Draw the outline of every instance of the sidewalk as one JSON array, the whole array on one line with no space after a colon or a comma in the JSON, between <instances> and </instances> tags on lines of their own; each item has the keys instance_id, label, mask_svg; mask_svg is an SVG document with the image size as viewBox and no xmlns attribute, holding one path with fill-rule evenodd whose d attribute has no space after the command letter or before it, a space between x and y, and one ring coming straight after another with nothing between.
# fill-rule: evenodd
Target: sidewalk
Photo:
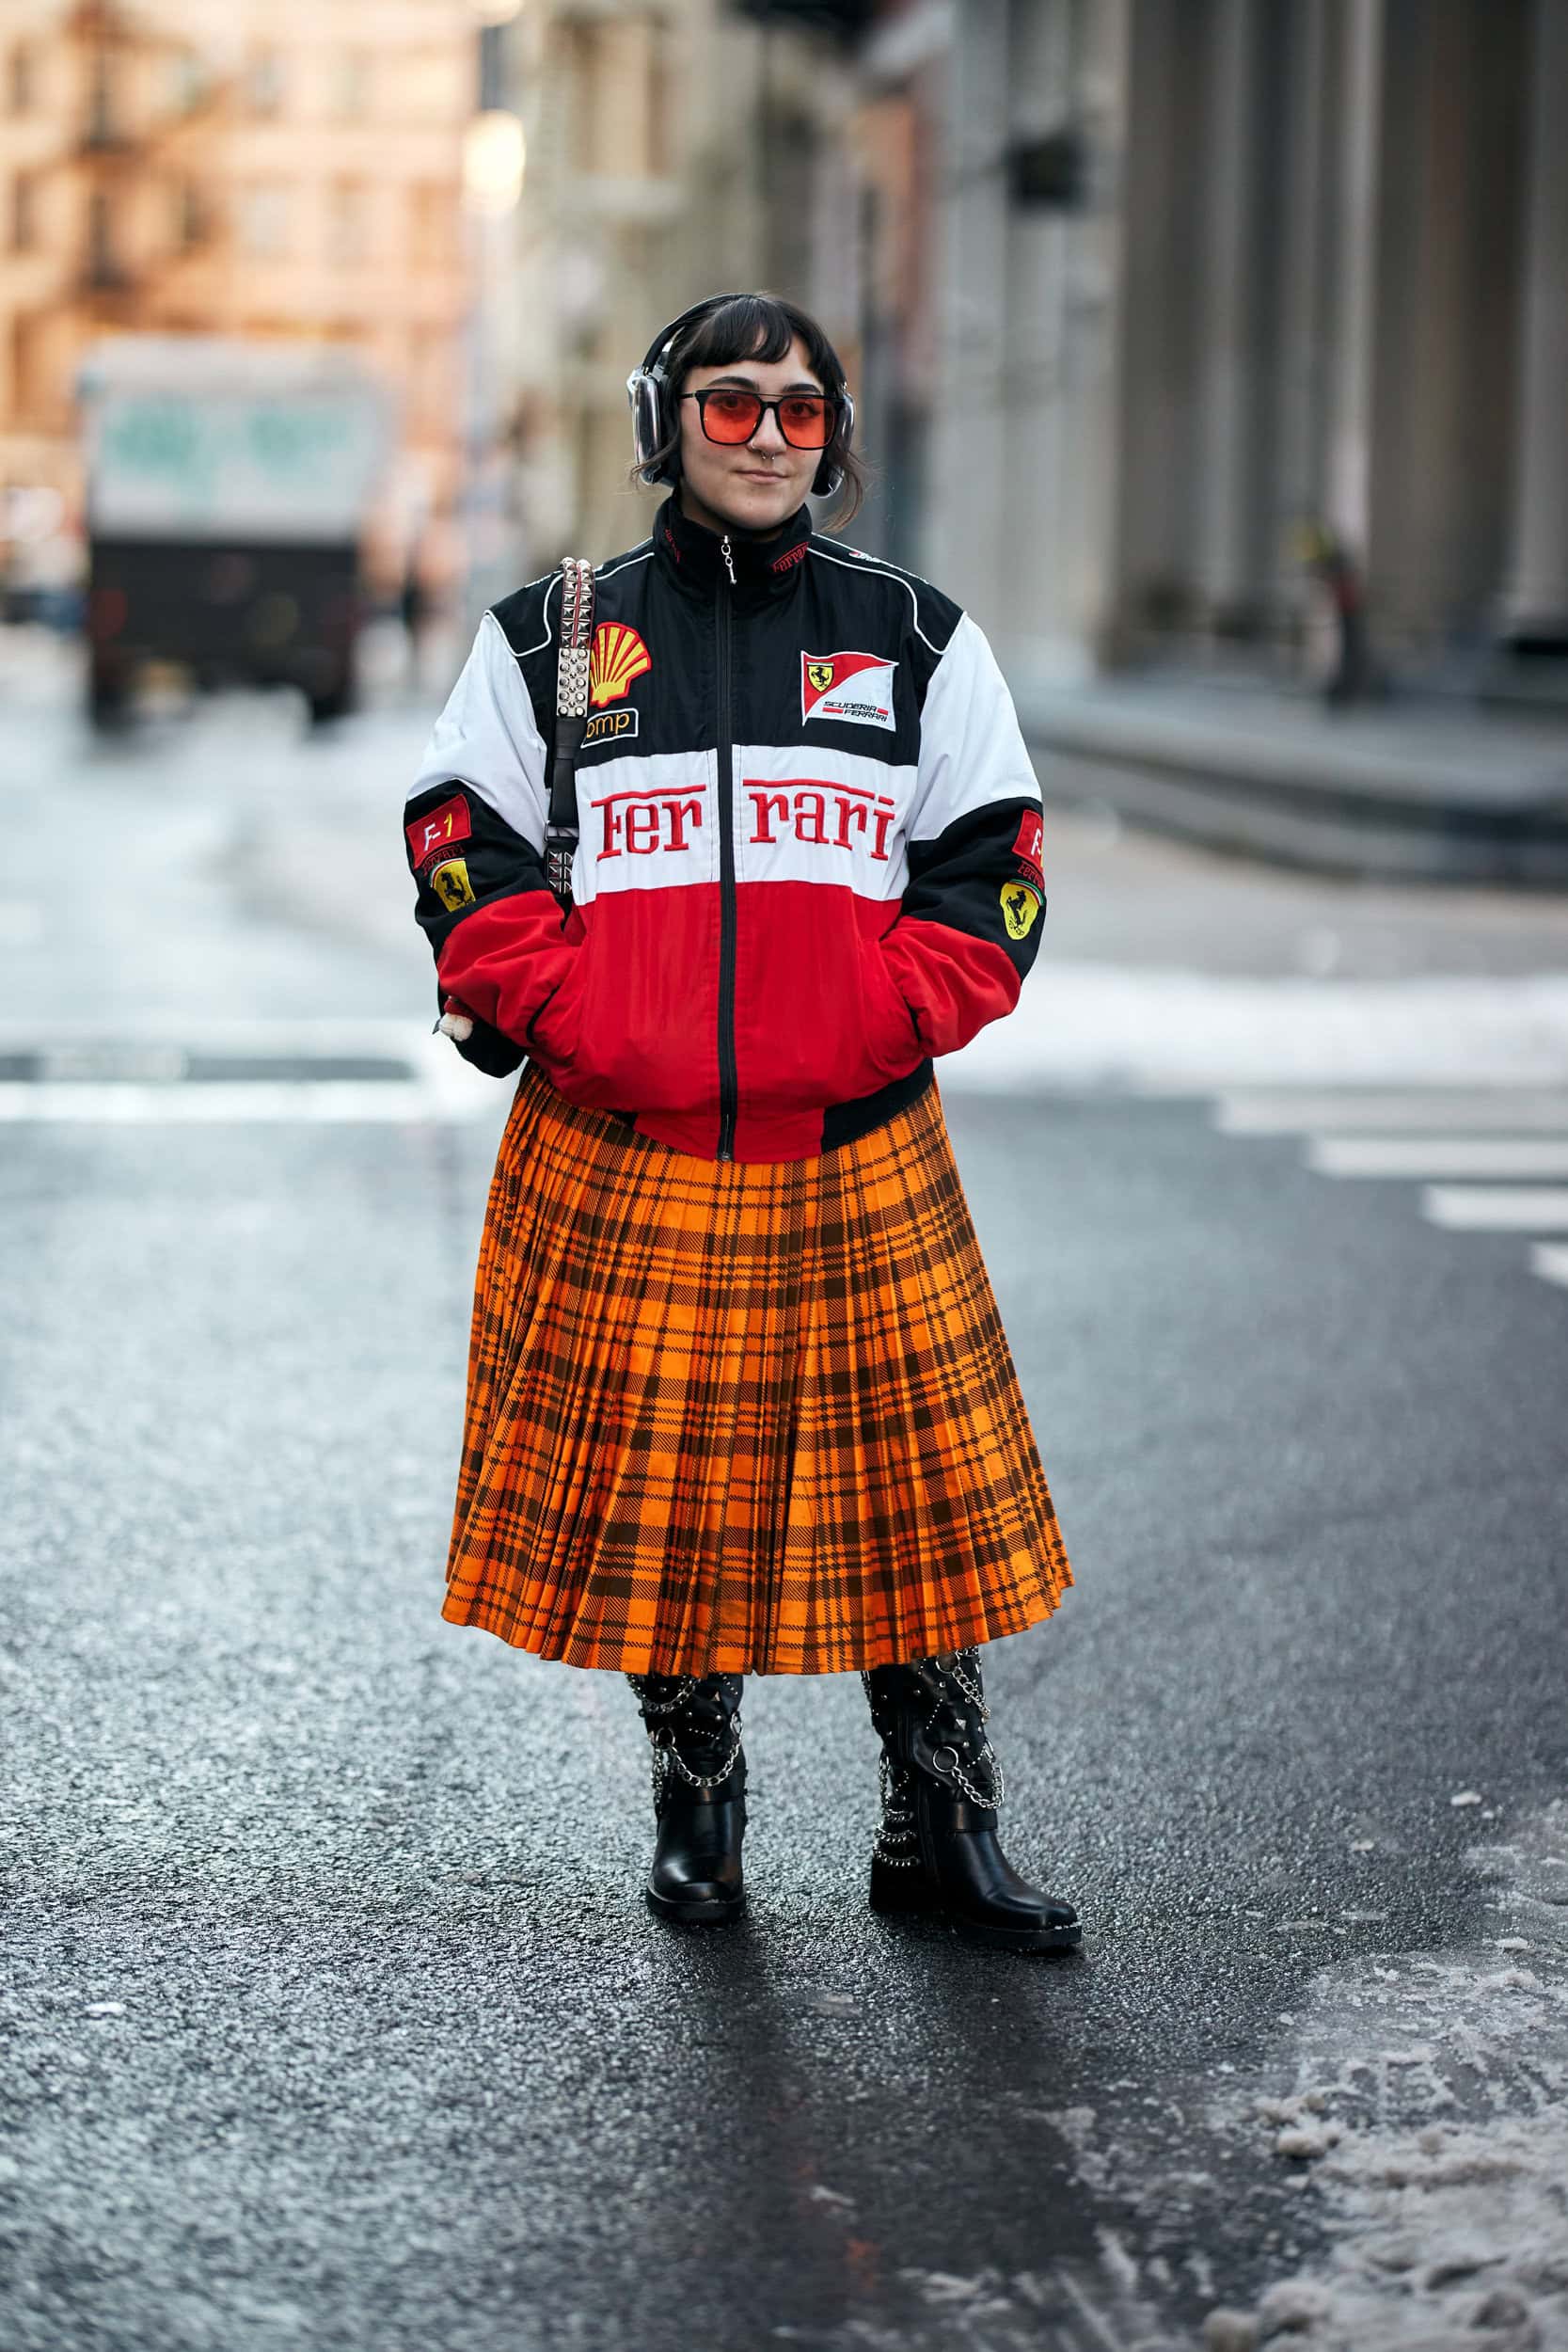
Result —
<instances>
[{"instance_id":1,"label":"sidewalk","mask_svg":"<svg viewBox=\"0 0 1568 2352\"><path fill-rule=\"evenodd\" d=\"M1164 677L1110 679L1068 689L1016 671L1009 680L1048 801L1104 802L1136 822L1222 849L1291 865L1391 879L1497 883L1568 890L1568 726L1464 703L1410 700L1338 712L1305 692Z\"/></svg>"}]
</instances>

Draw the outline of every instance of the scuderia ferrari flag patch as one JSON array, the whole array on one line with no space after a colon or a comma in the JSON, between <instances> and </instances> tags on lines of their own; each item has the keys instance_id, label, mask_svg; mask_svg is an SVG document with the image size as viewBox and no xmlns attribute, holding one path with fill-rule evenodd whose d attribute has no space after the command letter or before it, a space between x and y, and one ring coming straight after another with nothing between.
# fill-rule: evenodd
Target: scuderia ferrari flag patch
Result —
<instances>
[{"instance_id":1,"label":"scuderia ferrari flag patch","mask_svg":"<svg viewBox=\"0 0 1568 2352\"><path fill-rule=\"evenodd\" d=\"M842 652L830 655L801 654L802 723L819 721L866 724L895 730L893 677L896 663L866 653Z\"/></svg>"}]
</instances>

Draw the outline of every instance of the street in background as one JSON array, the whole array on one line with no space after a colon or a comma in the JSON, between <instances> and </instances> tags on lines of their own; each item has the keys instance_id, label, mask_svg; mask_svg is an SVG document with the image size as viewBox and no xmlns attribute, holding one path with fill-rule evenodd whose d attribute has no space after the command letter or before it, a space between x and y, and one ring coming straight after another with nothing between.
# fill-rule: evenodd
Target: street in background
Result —
<instances>
[{"instance_id":1,"label":"street in background","mask_svg":"<svg viewBox=\"0 0 1568 2352\"><path fill-rule=\"evenodd\" d=\"M178 663L198 686L289 684L302 692L313 721L341 717L355 702L356 648L364 599L361 542L388 463L389 417L378 382L352 355L203 338L123 337L97 347L85 364L79 385L85 425L89 581L87 616L88 711L101 728L125 720L146 665Z\"/></svg>"}]
</instances>

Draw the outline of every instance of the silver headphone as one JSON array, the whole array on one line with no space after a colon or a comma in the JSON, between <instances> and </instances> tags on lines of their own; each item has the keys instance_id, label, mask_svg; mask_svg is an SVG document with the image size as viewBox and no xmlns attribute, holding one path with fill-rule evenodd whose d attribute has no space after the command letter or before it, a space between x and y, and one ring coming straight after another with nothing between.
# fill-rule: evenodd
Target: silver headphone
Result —
<instances>
[{"instance_id":1,"label":"silver headphone","mask_svg":"<svg viewBox=\"0 0 1568 2352\"><path fill-rule=\"evenodd\" d=\"M626 389L632 413L636 464L645 484L674 483L679 477L678 460L673 453L656 463L657 453L674 432L676 412L665 362L673 346L687 329L708 312L743 296L733 293L711 296L689 309L659 331L641 361L627 378ZM828 346L838 381L831 387L840 401L840 419L836 437L842 450L849 448L856 412L837 355ZM824 457L810 486L814 496L826 497L835 493L844 480L843 469Z\"/></svg>"}]
</instances>

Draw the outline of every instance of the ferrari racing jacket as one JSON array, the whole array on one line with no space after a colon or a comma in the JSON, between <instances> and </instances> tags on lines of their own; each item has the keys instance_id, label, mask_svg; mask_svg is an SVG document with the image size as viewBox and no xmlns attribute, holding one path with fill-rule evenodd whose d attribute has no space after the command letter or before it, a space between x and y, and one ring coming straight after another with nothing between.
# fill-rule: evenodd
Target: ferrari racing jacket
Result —
<instances>
[{"instance_id":1,"label":"ferrari racing jacket","mask_svg":"<svg viewBox=\"0 0 1568 2352\"><path fill-rule=\"evenodd\" d=\"M921 579L813 531L804 506L771 541L713 534L668 501L647 542L599 568L586 735L576 775L578 835L565 920L543 869L561 588L557 570L489 610L426 751L404 816L419 919L435 950L440 1007L470 1014L511 1067L526 1050L570 1102L615 1114L636 1132L707 1160L785 1161L814 1157L880 1125L932 1083L932 1063L1012 1009L1037 953L1043 910L1040 796L1003 676L975 622Z\"/></svg>"}]
</instances>

